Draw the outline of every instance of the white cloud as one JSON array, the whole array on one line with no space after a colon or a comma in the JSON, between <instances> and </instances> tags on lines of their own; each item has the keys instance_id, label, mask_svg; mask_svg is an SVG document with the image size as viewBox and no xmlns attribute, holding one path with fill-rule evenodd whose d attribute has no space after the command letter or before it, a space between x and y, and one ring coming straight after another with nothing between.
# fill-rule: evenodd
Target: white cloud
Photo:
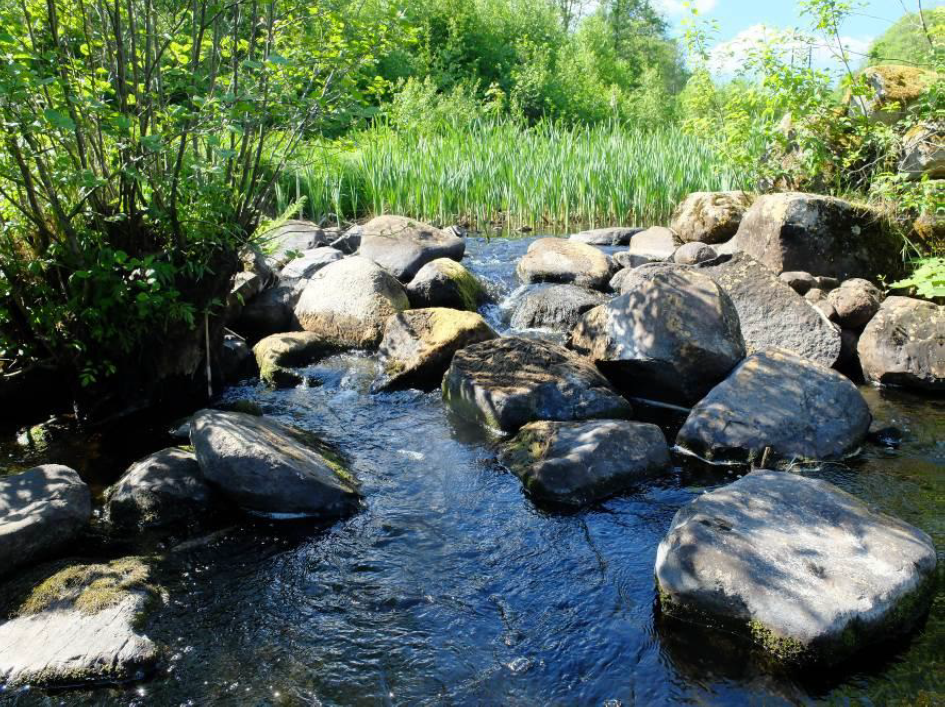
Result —
<instances>
[{"instance_id":1,"label":"white cloud","mask_svg":"<svg viewBox=\"0 0 945 707\"><path fill-rule=\"evenodd\" d=\"M688 11L684 3L685 0L656 0L656 4L657 8L670 15L680 15ZM691 4L702 14L707 13L714 9L718 0L694 0Z\"/></svg>"}]
</instances>

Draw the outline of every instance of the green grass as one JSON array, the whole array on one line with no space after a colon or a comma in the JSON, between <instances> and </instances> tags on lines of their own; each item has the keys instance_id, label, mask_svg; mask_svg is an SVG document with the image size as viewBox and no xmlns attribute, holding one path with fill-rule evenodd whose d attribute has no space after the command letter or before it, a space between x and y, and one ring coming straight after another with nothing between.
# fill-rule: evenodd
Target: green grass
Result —
<instances>
[{"instance_id":1,"label":"green grass","mask_svg":"<svg viewBox=\"0 0 945 707\"><path fill-rule=\"evenodd\" d=\"M510 230L528 227L540 232L564 232L589 227L666 224L675 205L691 191L735 188L735 175L700 141L673 128L646 131L613 125L567 128L545 123L529 129L510 122L435 132L399 132L380 126L357 134L343 143L316 140L297 151L293 165L278 184L276 211L305 196L304 218L346 221L375 214L394 213L446 225L459 222L481 230L493 224Z\"/></svg>"}]
</instances>

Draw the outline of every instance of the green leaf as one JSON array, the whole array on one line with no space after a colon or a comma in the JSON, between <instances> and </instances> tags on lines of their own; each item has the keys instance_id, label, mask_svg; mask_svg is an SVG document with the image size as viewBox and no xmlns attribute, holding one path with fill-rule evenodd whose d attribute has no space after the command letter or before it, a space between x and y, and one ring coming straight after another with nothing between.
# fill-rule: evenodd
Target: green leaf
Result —
<instances>
[{"instance_id":1,"label":"green leaf","mask_svg":"<svg viewBox=\"0 0 945 707\"><path fill-rule=\"evenodd\" d=\"M46 109L44 112L44 116L49 123L55 127L62 130L74 130L76 126L73 120L65 115L57 111L50 109Z\"/></svg>"}]
</instances>

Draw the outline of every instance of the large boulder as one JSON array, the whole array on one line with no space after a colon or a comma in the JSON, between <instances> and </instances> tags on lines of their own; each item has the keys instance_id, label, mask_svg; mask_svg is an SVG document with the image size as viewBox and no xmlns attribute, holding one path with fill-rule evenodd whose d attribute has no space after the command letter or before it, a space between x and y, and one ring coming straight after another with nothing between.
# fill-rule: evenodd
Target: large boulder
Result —
<instances>
[{"instance_id":1,"label":"large boulder","mask_svg":"<svg viewBox=\"0 0 945 707\"><path fill-rule=\"evenodd\" d=\"M340 250L329 247L319 247L304 251L296 258L287 263L280 274L282 280L311 279L315 273L330 263L343 259L344 255Z\"/></svg>"},{"instance_id":2,"label":"large boulder","mask_svg":"<svg viewBox=\"0 0 945 707\"><path fill-rule=\"evenodd\" d=\"M195 415L191 423L191 441L198 461L206 479L240 507L275 517L300 517L335 518L349 514L359 508L361 496L355 481L338 456L313 436L270 419L241 413L204 410Z\"/></svg>"},{"instance_id":3,"label":"large boulder","mask_svg":"<svg viewBox=\"0 0 945 707\"><path fill-rule=\"evenodd\" d=\"M773 466L789 465L798 461L818 461L838 459L855 451L866 436L871 420L869 408L854 384L840 373L786 351L771 349L750 356L693 408L677 436L677 446L704 459L715 462L755 463L760 461Z\"/></svg>"},{"instance_id":4,"label":"large boulder","mask_svg":"<svg viewBox=\"0 0 945 707\"><path fill-rule=\"evenodd\" d=\"M270 261L280 268L298 255L306 251L329 244L331 237L328 233L317 225L311 222L303 220L288 220L281 223L274 228L259 235L259 240L269 255Z\"/></svg>"},{"instance_id":5,"label":"large boulder","mask_svg":"<svg viewBox=\"0 0 945 707\"><path fill-rule=\"evenodd\" d=\"M70 687L120 683L144 678L155 668L161 657L160 648L140 631L141 624L160 601L159 591L149 583L149 567L139 558L126 558L106 563L92 563L87 561L59 562L37 568L4 587L3 615L12 617L0 624L0 685L17 686Z\"/></svg>"},{"instance_id":6,"label":"large boulder","mask_svg":"<svg viewBox=\"0 0 945 707\"><path fill-rule=\"evenodd\" d=\"M637 483L664 474L670 465L669 451L662 431L656 425L622 420L595 420L576 422L537 421L523 426L516 436L501 448L499 460L520 478L528 491L537 499L573 506L579 506L605 498Z\"/></svg>"},{"instance_id":7,"label":"large boulder","mask_svg":"<svg viewBox=\"0 0 945 707\"><path fill-rule=\"evenodd\" d=\"M46 464L15 475L0 477L0 576L7 574L19 567L35 563L54 554L70 543L90 522L92 510L90 490L75 471L62 465Z\"/></svg>"},{"instance_id":8,"label":"large boulder","mask_svg":"<svg viewBox=\"0 0 945 707\"><path fill-rule=\"evenodd\" d=\"M543 238L535 241L530 245L525 256L518 262L517 273L525 283L548 282L570 284L601 290L605 289L613 272L613 261L598 248L580 242L554 238Z\"/></svg>"},{"instance_id":9,"label":"large boulder","mask_svg":"<svg viewBox=\"0 0 945 707\"><path fill-rule=\"evenodd\" d=\"M677 207L673 214L670 227L683 242L702 242L710 245L723 243L736 234L743 215L752 204L752 195L739 191L725 191L723 192L695 192L688 195Z\"/></svg>"},{"instance_id":10,"label":"large boulder","mask_svg":"<svg viewBox=\"0 0 945 707\"><path fill-rule=\"evenodd\" d=\"M945 127L940 124L926 123L912 127L903 137L902 157L899 166L899 171L912 179L918 180L927 175L929 179L938 179L945 178Z\"/></svg>"},{"instance_id":11,"label":"large boulder","mask_svg":"<svg viewBox=\"0 0 945 707\"><path fill-rule=\"evenodd\" d=\"M109 520L115 525L126 528L145 527L164 527L196 520L209 508L211 501L211 489L203 478L203 474L194 454L179 448L167 448L146 457L133 464L108 492L106 509Z\"/></svg>"},{"instance_id":12,"label":"large boulder","mask_svg":"<svg viewBox=\"0 0 945 707\"><path fill-rule=\"evenodd\" d=\"M510 303L512 310L510 325L516 329L548 328L561 331L570 331L583 313L605 302L607 298L600 292L573 285L540 284L527 287L513 297Z\"/></svg>"},{"instance_id":13,"label":"large boulder","mask_svg":"<svg viewBox=\"0 0 945 707\"><path fill-rule=\"evenodd\" d=\"M465 250L465 241L452 234L419 221L400 216L387 215L374 218L362 227L358 254L375 262L403 282L409 282L426 263L441 258L449 258L457 261L462 260Z\"/></svg>"},{"instance_id":14,"label":"large boulder","mask_svg":"<svg viewBox=\"0 0 945 707\"><path fill-rule=\"evenodd\" d=\"M430 389L438 387L456 351L478 342L496 338L496 334L479 314L445 308L412 309L389 318L379 349L383 361L386 378L379 387L388 390L412 387Z\"/></svg>"},{"instance_id":15,"label":"large boulder","mask_svg":"<svg viewBox=\"0 0 945 707\"><path fill-rule=\"evenodd\" d=\"M311 332L289 332L280 334L273 334L259 341L253 349L262 381L275 388L293 387L304 382L305 378L293 369L297 367L306 366L322 357L338 350L338 346L331 340L326 339L322 334Z\"/></svg>"},{"instance_id":16,"label":"large boulder","mask_svg":"<svg viewBox=\"0 0 945 707\"><path fill-rule=\"evenodd\" d=\"M901 268L901 240L885 227L877 213L869 208L831 197L794 192L763 195L758 198L744 216L737 234L739 249L762 263L776 274L788 271L804 271L841 280L853 277L873 278L881 274L896 274Z\"/></svg>"},{"instance_id":17,"label":"large boulder","mask_svg":"<svg viewBox=\"0 0 945 707\"><path fill-rule=\"evenodd\" d=\"M504 337L475 344L456 353L443 381L443 395L448 404L458 413L468 418L480 421L495 429L511 432L530 422L538 420L554 420L563 421L602 418L629 418L632 413L631 405L617 393L591 363L560 346L547 342L516 337Z\"/></svg>"},{"instance_id":18,"label":"large boulder","mask_svg":"<svg viewBox=\"0 0 945 707\"><path fill-rule=\"evenodd\" d=\"M785 472L758 470L725 487L701 496L678 511L658 548L655 569L662 612L696 621L740 627L778 660L795 664L836 664L871 644L900 636L915 626L927 610L934 594L935 548L928 535L902 521L876 511L830 483Z\"/></svg>"},{"instance_id":19,"label":"large boulder","mask_svg":"<svg viewBox=\"0 0 945 707\"><path fill-rule=\"evenodd\" d=\"M672 260L644 263L632 268L624 268L613 277L610 284L612 290L622 295L637 288L641 283L650 279L658 272L676 272L690 269Z\"/></svg>"},{"instance_id":20,"label":"large boulder","mask_svg":"<svg viewBox=\"0 0 945 707\"><path fill-rule=\"evenodd\" d=\"M691 405L700 399L729 373L745 355L745 344L740 331L737 311L729 296L708 276L686 269L676 271L655 269L651 277L637 279L635 286L619 297L586 313L572 333L571 347L596 363L602 372L623 392L631 396L682 405Z\"/></svg>"},{"instance_id":21,"label":"large boulder","mask_svg":"<svg viewBox=\"0 0 945 707\"><path fill-rule=\"evenodd\" d=\"M474 311L485 298L485 291L478 279L461 264L449 258L440 258L423 265L405 289L411 306L415 308L445 307L456 309Z\"/></svg>"},{"instance_id":22,"label":"large boulder","mask_svg":"<svg viewBox=\"0 0 945 707\"><path fill-rule=\"evenodd\" d=\"M320 334L325 340L342 347L363 348L375 347L381 339L387 318L410 307L403 287L397 279L368 258L353 256L324 267L306 285L295 308L295 316L304 330Z\"/></svg>"},{"instance_id":23,"label":"large boulder","mask_svg":"<svg viewBox=\"0 0 945 707\"><path fill-rule=\"evenodd\" d=\"M726 261L703 264L699 269L713 278L731 298L738 313L742 334L749 354L772 347L780 347L830 368L837 362L841 348L840 330L786 283L757 261L744 254L736 254Z\"/></svg>"},{"instance_id":24,"label":"large boulder","mask_svg":"<svg viewBox=\"0 0 945 707\"><path fill-rule=\"evenodd\" d=\"M838 321L843 328L852 329L860 329L866 325L879 309L884 298L882 291L871 282L861 278L852 278L841 283L839 287L830 291L826 299L833 307L836 312Z\"/></svg>"},{"instance_id":25,"label":"large boulder","mask_svg":"<svg viewBox=\"0 0 945 707\"><path fill-rule=\"evenodd\" d=\"M860 336L857 349L864 376L867 380L877 384L906 387L929 391L945 392L945 307L923 300L896 296L887 298Z\"/></svg>"},{"instance_id":26,"label":"large boulder","mask_svg":"<svg viewBox=\"0 0 945 707\"><path fill-rule=\"evenodd\" d=\"M677 247L680 243L676 234L669 228L655 226L636 234L631 238L629 252L630 266L635 267L647 263L665 261L672 258Z\"/></svg>"},{"instance_id":27,"label":"large boulder","mask_svg":"<svg viewBox=\"0 0 945 707\"><path fill-rule=\"evenodd\" d=\"M584 231L570 235L569 240L585 243L589 245L600 246L628 246L632 236L640 232L645 229L638 227L608 227Z\"/></svg>"}]
</instances>

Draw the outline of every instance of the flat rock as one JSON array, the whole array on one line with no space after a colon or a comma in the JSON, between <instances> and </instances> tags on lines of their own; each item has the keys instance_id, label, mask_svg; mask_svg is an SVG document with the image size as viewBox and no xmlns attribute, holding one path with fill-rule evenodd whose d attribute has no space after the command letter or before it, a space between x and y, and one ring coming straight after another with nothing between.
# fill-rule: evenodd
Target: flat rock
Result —
<instances>
[{"instance_id":1,"label":"flat rock","mask_svg":"<svg viewBox=\"0 0 945 707\"><path fill-rule=\"evenodd\" d=\"M586 313L572 332L571 347L597 364L598 368L626 395L674 404L692 405L725 377L745 355L745 345L740 331L737 311L729 296L708 276L684 268L676 270L655 269L651 277L641 277L626 293Z\"/></svg>"},{"instance_id":2,"label":"flat rock","mask_svg":"<svg viewBox=\"0 0 945 707\"><path fill-rule=\"evenodd\" d=\"M440 258L449 258L457 261L462 260L465 250L465 240L452 234L416 220L400 216L387 215L377 217L362 226L358 254L375 262L403 282L409 282L425 264Z\"/></svg>"},{"instance_id":3,"label":"flat rock","mask_svg":"<svg viewBox=\"0 0 945 707\"><path fill-rule=\"evenodd\" d=\"M785 349L827 367L832 367L838 360L841 348L840 330L786 283L757 261L744 254L737 254L726 260L709 262L699 267L699 271L711 276L729 295L736 308L748 354L774 347Z\"/></svg>"},{"instance_id":4,"label":"flat rock","mask_svg":"<svg viewBox=\"0 0 945 707\"><path fill-rule=\"evenodd\" d=\"M609 227L589 230L569 235L569 240L585 243L589 245L600 246L628 246L632 236L644 230L643 228L637 227Z\"/></svg>"},{"instance_id":5,"label":"flat rock","mask_svg":"<svg viewBox=\"0 0 945 707\"><path fill-rule=\"evenodd\" d=\"M512 310L510 325L516 329L548 328L560 331L569 332L586 311L605 302L606 296L596 291L574 285L539 284L530 286L513 296L511 304Z\"/></svg>"},{"instance_id":6,"label":"flat rock","mask_svg":"<svg viewBox=\"0 0 945 707\"><path fill-rule=\"evenodd\" d=\"M485 291L478 279L461 264L449 258L440 258L423 265L405 289L412 308L444 307L463 310L474 311L485 298Z\"/></svg>"},{"instance_id":7,"label":"flat rock","mask_svg":"<svg viewBox=\"0 0 945 707\"><path fill-rule=\"evenodd\" d=\"M320 247L303 251L299 257L288 262L279 274L282 279L310 279L318 271L330 263L343 259L344 255L340 250L330 247Z\"/></svg>"},{"instance_id":8,"label":"flat rock","mask_svg":"<svg viewBox=\"0 0 945 707\"><path fill-rule=\"evenodd\" d=\"M795 461L823 461L841 458L857 449L867 434L871 420L869 408L854 384L842 374L787 351L771 349L750 356L693 408L677 436L677 446L709 461L722 462L753 463L763 459L767 465L788 465Z\"/></svg>"},{"instance_id":9,"label":"flat rock","mask_svg":"<svg viewBox=\"0 0 945 707\"><path fill-rule=\"evenodd\" d=\"M720 192L695 192L688 195L677 207L671 219L670 227L683 242L702 242L710 245L725 242L736 234L743 215L751 205L753 199L752 195L739 191L724 191Z\"/></svg>"},{"instance_id":10,"label":"flat rock","mask_svg":"<svg viewBox=\"0 0 945 707\"><path fill-rule=\"evenodd\" d=\"M528 491L537 499L573 506L579 506L602 499L666 472L670 465L670 458L665 438L659 427L651 424L621 420L593 420L578 422L561 422L541 421L530 423L521 428L516 436L501 448L499 459L520 478Z\"/></svg>"},{"instance_id":11,"label":"flat rock","mask_svg":"<svg viewBox=\"0 0 945 707\"><path fill-rule=\"evenodd\" d=\"M678 511L658 549L655 569L663 611L693 620L743 628L761 646L782 662L836 664L867 646L904 634L915 626L929 606L934 589L936 551L928 535L898 519L875 511L831 483L786 472L758 470L725 487L701 496Z\"/></svg>"},{"instance_id":12,"label":"flat rock","mask_svg":"<svg viewBox=\"0 0 945 707\"><path fill-rule=\"evenodd\" d=\"M671 229L663 227L656 226L647 229L635 235L631 239L629 250L630 266L635 267L647 263L671 260L676 249L679 244L679 239Z\"/></svg>"},{"instance_id":13,"label":"flat rock","mask_svg":"<svg viewBox=\"0 0 945 707\"><path fill-rule=\"evenodd\" d=\"M8 574L17 568L38 562L56 553L73 540L91 522L91 491L75 471L62 465L45 464L14 475L0 477L0 575Z\"/></svg>"},{"instance_id":14,"label":"flat rock","mask_svg":"<svg viewBox=\"0 0 945 707\"><path fill-rule=\"evenodd\" d=\"M535 241L530 245L525 256L518 263L517 272L522 281L527 283L548 282L564 284L572 284L588 288L601 290L606 288L614 269L613 261L598 248L580 242L554 238L543 238Z\"/></svg>"},{"instance_id":15,"label":"flat rock","mask_svg":"<svg viewBox=\"0 0 945 707\"><path fill-rule=\"evenodd\" d=\"M472 345L456 353L443 381L443 395L448 404L462 416L482 422L495 429L511 432L530 422L538 420L553 420L564 421L599 418L628 418L633 414L630 404L619 395L591 363L558 345L542 341L515 337L504 337Z\"/></svg>"},{"instance_id":16,"label":"flat rock","mask_svg":"<svg viewBox=\"0 0 945 707\"><path fill-rule=\"evenodd\" d=\"M275 388L293 387L303 382L304 378L294 368L308 365L329 354L339 350L334 341L327 339L321 334L310 332L288 332L268 336L257 343L253 350L262 381Z\"/></svg>"},{"instance_id":17,"label":"flat rock","mask_svg":"<svg viewBox=\"0 0 945 707\"><path fill-rule=\"evenodd\" d=\"M270 419L241 413L204 410L195 415L191 423L191 441L205 478L227 497L243 508L276 517L299 517L334 518L351 513L359 507L361 496L356 483L339 458L313 436Z\"/></svg>"}]
</instances>

